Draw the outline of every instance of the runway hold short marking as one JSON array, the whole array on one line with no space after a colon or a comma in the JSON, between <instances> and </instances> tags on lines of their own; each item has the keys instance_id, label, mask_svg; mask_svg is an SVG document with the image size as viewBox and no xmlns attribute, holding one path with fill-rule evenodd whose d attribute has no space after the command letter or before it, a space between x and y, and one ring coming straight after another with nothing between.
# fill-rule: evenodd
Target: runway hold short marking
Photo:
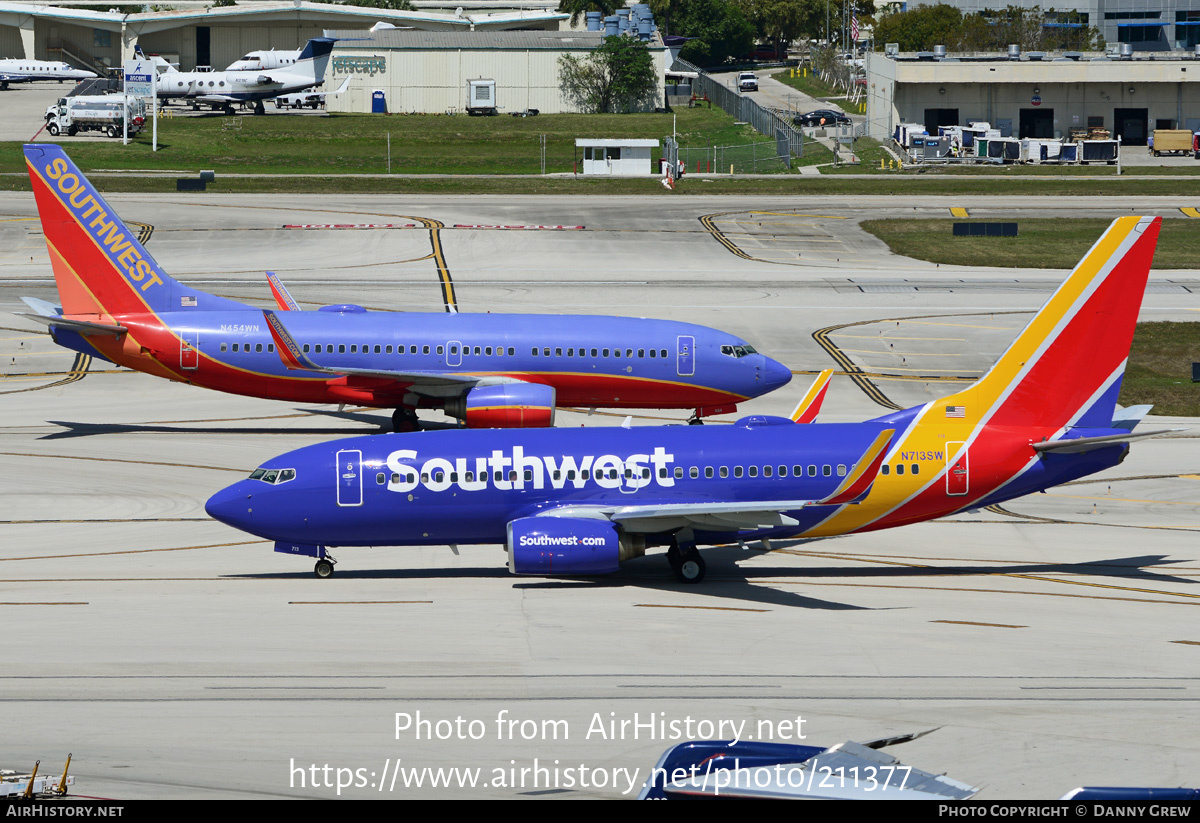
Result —
<instances>
[{"instance_id":1,"label":"runway hold short marking","mask_svg":"<svg viewBox=\"0 0 1200 823\"><path fill-rule=\"evenodd\" d=\"M418 223L356 223L354 224L284 224L283 229L316 229L320 230L341 229L425 229L426 225Z\"/></svg>"},{"instance_id":2,"label":"runway hold short marking","mask_svg":"<svg viewBox=\"0 0 1200 823\"><path fill-rule=\"evenodd\" d=\"M504 225L482 224L454 224L450 228L461 229L492 230L549 230L556 231L573 230L577 231L586 228L582 225Z\"/></svg>"}]
</instances>

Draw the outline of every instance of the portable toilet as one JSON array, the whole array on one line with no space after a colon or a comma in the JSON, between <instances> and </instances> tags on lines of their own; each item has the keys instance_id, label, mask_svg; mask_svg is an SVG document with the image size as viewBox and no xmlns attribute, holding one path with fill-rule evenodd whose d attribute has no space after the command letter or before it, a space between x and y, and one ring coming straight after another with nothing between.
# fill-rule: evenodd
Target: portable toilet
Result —
<instances>
[{"instance_id":1,"label":"portable toilet","mask_svg":"<svg viewBox=\"0 0 1200 823\"><path fill-rule=\"evenodd\" d=\"M387 113L387 108L385 94L384 90L380 89L375 89L372 93L372 113Z\"/></svg>"}]
</instances>

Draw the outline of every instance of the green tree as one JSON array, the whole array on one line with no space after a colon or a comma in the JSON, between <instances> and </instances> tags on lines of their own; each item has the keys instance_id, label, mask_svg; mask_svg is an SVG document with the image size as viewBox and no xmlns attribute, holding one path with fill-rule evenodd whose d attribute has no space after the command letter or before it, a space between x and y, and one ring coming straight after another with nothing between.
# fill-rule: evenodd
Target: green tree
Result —
<instances>
[{"instance_id":1,"label":"green tree","mask_svg":"<svg viewBox=\"0 0 1200 823\"><path fill-rule=\"evenodd\" d=\"M578 25L580 19L584 17L587 12L601 12L602 18L615 14L616 6L614 0L560 0L557 9L560 13L568 13L572 15L570 21L572 26Z\"/></svg>"},{"instance_id":2,"label":"green tree","mask_svg":"<svg viewBox=\"0 0 1200 823\"><path fill-rule=\"evenodd\" d=\"M770 42L780 60L786 56L787 45L802 36L815 37L824 29L824 4L817 0L737 0L738 6L754 27L760 41Z\"/></svg>"},{"instance_id":3,"label":"green tree","mask_svg":"<svg viewBox=\"0 0 1200 823\"><path fill-rule=\"evenodd\" d=\"M730 60L749 53L754 45L755 29L741 9L726 0L689 0L674 13L672 33L693 38L682 47L680 55L683 59L703 67L718 66Z\"/></svg>"},{"instance_id":4,"label":"green tree","mask_svg":"<svg viewBox=\"0 0 1200 823\"><path fill-rule=\"evenodd\" d=\"M586 56L564 55L559 58L559 80L564 93L584 111L596 113L617 113L645 109L653 106L653 96L657 86L657 76L647 44L633 37L618 35L607 37L599 47Z\"/></svg>"},{"instance_id":5,"label":"green tree","mask_svg":"<svg viewBox=\"0 0 1200 823\"><path fill-rule=\"evenodd\" d=\"M922 6L908 11L882 16L876 24L874 38L877 43L897 42L901 51L919 51L931 49L933 45L945 45L949 48L959 48L963 17L959 10L945 3L932 6Z\"/></svg>"},{"instance_id":6,"label":"green tree","mask_svg":"<svg viewBox=\"0 0 1200 823\"><path fill-rule=\"evenodd\" d=\"M355 6L370 7L396 11L411 11L415 9L409 0L335 0L338 4Z\"/></svg>"}]
</instances>

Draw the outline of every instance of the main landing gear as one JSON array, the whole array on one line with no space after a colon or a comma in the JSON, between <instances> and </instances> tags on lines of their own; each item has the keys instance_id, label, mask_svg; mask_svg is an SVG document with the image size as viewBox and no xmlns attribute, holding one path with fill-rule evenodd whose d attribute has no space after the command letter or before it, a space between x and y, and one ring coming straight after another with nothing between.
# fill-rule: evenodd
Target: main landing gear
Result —
<instances>
[{"instance_id":1,"label":"main landing gear","mask_svg":"<svg viewBox=\"0 0 1200 823\"><path fill-rule=\"evenodd\" d=\"M691 529L684 529L673 537L671 546L667 553L667 559L676 577L680 582L692 584L701 582L704 578L706 573L706 565L704 560L695 545Z\"/></svg>"},{"instance_id":2,"label":"main landing gear","mask_svg":"<svg viewBox=\"0 0 1200 823\"><path fill-rule=\"evenodd\" d=\"M257 115L263 115L265 112L264 102L260 99L255 102L254 109L254 113Z\"/></svg>"},{"instance_id":3,"label":"main landing gear","mask_svg":"<svg viewBox=\"0 0 1200 823\"><path fill-rule=\"evenodd\" d=\"M700 409L696 409L693 414L688 420L688 425L703 425L703 420L700 414Z\"/></svg>"},{"instance_id":4,"label":"main landing gear","mask_svg":"<svg viewBox=\"0 0 1200 823\"><path fill-rule=\"evenodd\" d=\"M400 433L418 431L420 427L419 423L419 419L414 409L404 407L400 407L395 410L392 417L393 427L393 432Z\"/></svg>"}]
</instances>

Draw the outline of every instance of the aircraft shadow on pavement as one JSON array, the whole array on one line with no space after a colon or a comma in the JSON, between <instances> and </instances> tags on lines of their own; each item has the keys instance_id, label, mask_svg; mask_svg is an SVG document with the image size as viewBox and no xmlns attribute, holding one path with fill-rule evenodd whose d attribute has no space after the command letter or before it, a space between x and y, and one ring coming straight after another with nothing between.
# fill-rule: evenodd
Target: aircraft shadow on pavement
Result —
<instances>
[{"instance_id":1,"label":"aircraft shadow on pavement","mask_svg":"<svg viewBox=\"0 0 1200 823\"><path fill-rule=\"evenodd\" d=\"M1133 579L1158 583L1195 583L1191 579L1156 573L1140 567L1192 561L1168 559L1161 554L1078 563L993 565L800 567L755 565L753 569L742 569L737 561L751 557L761 558L770 552L727 546L703 550L709 574L700 584L685 584L675 580L662 553L624 562L620 571L607 576L550 578L526 577L515 578L504 567L397 569L338 569L334 579L415 581L448 579L511 580L514 588L527 591L594 588L634 588L651 592L689 593L741 604L825 610L888 610L812 597L771 587L768 583L752 583L749 578L793 582L829 580L892 580L958 576L1031 575L1065 575ZM226 575L238 579L312 578L310 570L264 574Z\"/></svg>"},{"instance_id":2,"label":"aircraft shadow on pavement","mask_svg":"<svg viewBox=\"0 0 1200 823\"><path fill-rule=\"evenodd\" d=\"M48 440L112 434L161 433L264 435L276 434L325 436L366 435L392 432L392 423L389 417L363 412L304 409L305 412L332 417L351 422L360 422L370 427L340 428L292 427L221 427L178 425L87 423L51 420L46 423L61 427L64 431L54 432L38 439ZM462 428L458 424L435 421L421 421L420 428L425 431Z\"/></svg>"}]
</instances>

